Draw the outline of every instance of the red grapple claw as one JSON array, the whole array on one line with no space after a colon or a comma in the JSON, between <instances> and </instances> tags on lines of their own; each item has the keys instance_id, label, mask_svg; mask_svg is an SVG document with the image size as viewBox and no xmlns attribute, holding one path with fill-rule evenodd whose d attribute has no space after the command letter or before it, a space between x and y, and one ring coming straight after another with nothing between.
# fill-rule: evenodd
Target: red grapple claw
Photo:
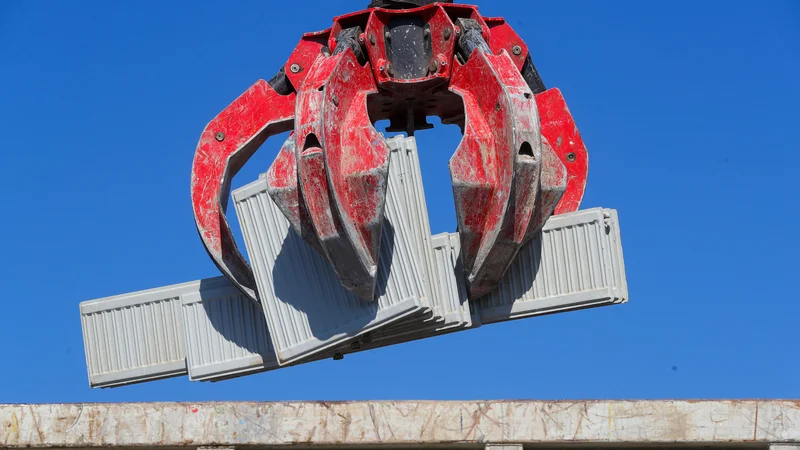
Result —
<instances>
[{"instance_id":1,"label":"red grapple claw","mask_svg":"<svg viewBox=\"0 0 800 450\"><path fill-rule=\"evenodd\" d=\"M374 128L367 113L367 96L378 92L370 67L360 65L354 53L349 50L332 56L319 58L311 68L299 90L296 116L295 149L296 172L273 170L269 178L270 192L276 192L279 186L297 186L301 196L273 197L307 242L322 251L346 288L364 300L374 300L381 232L383 224L388 174L389 150L383 138ZM290 159L282 152L273 168L286 165ZM308 211L309 222L298 221L299 214L293 211ZM297 181L287 179L297 177Z\"/></svg>"},{"instance_id":2,"label":"red grapple claw","mask_svg":"<svg viewBox=\"0 0 800 450\"><path fill-rule=\"evenodd\" d=\"M551 88L535 96L539 111L541 132L550 144L555 154L564 165L568 172L566 189L555 210L554 214L560 214L577 211L580 206L585 191L588 174L588 152L578 129L560 90L556 88Z\"/></svg>"},{"instance_id":3,"label":"red grapple claw","mask_svg":"<svg viewBox=\"0 0 800 450\"><path fill-rule=\"evenodd\" d=\"M539 190L542 167L542 146L536 103L530 90L518 69L507 54L493 55L475 51L465 65L455 70L450 88L463 98L466 114L466 123L463 140L450 162L450 169L462 248L462 254L471 299L478 298L492 291L500 281L522 246L530 239Z\"/></svg>"},{"instance_id":4,"label":"red grapple claw","mask_svg":"<svg viewBox=\"0 0 800 450\"><path fill-rule=\"evenodd\" d=\"M293 132L281 148L278 155L267 173L268 193L290 223L295 232L302 237L310 245L321 254L324 254L306 205L299 190L297 173L298 165L296 157L296 140Z\"/></svg>"},{"instance_id":5,"label":"red grapple claw","mask_svg":"<svg viewBox=\"0 0 800 450\"><path fill-rule=\"evenodd\" d=\"M385 141L371 124L388 119L390 129L413 133L431 127L426 117L439 116L443 124L458 124L465 136L449 163L470 299L486 296L498 285L521 248L538 234L551 215L574 211L580 206L587 180L588 154L571 114L559 89L547 89L535 68L528 47L503 18L483 18L474 6L436 2L411 9L372 8L335 18L331 29L305 35L279 74L268 83L259 81L206 127L195 157L192 179L192 195L195 217L203 242L218 268L252 299L256 298L252 272L234 243L224 213L231 178L269 135L295 128L267 173L268 192L297 233L330 262L344 286L363 300L374 300L390 155Z\"/></svg>"},{"instance_id":6,"label":"red grapple claw","mask_svg":"<svg viewBox=\"0 0 800 450\"><path fill-rule=\"evenodd\" d=\"M269 136L288 131L292 128L294 115L294 95L279 95L265 80L260 80L245 92L208 124L202 135L195 154L191 178L191 193L194 218L202 241L214 263L224 275L252 300L257 300L254 278L250 267L238 249L225 216L231 180L244 164Z\"/></svg>"}]
</instances>

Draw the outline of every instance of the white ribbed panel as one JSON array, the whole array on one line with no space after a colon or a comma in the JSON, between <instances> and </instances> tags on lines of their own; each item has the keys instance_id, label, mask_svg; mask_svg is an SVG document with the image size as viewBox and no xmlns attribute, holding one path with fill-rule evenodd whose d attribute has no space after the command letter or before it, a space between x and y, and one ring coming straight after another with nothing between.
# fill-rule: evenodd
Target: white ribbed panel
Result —
<instances>
[{"instance_id":1,"label":"white ribbed panel","mask_svg":"<svg viewBox=\"0 0 800 450\"><path fill-rule=\"evenodd\" d=\"M522 249L497 290L476 302L483 323L489 323L522 318L530 316L627 301L627 295L618 224L615 211L599 208L586 210L552 217L547 223L539 236Z\"/></svg>"},{"instance_id":2,"label":"white ribbed panel","mask_svg":"<svg viewBox=\"0 0 800 450\"><path fill-rule=\"evenodd\" d=\"M618 212L614 209L606 210L609 214L606 220L609 228L609 237L611 241L611 265L615 282L615 303L623 303L627 301L628 297L628 292L627 281L625 271Z\"/></svg>"},{"instance_id":3,"label":"white ribbed panel","mask_svg":"<svg viewBox=\"0 0 800 450\"><path fill-rule=\"evenodd\" d=\"M457 233L443 233L433 237L437 275L439 282L438 288L440 293L437 297L441 300L441 312L447 318L448 322L452 323L451 327L468 327L473 326L469 302L467 301L466 288L464 281L462 268L459 261L460 253L460 246ZM449 327L444 327L445 331Z\"/></svg>"},{"instance_id":4,"label":"white ribbed panel","mask_svg":"<svg viewBox=\"0 0 800 450\"><path fill-rule=\"evenodd\" d=\"M182 297L186 342L187 364L191 381L202 381L222 379L273 369L278 367L263 314L255 304L244 296L230 283L224 286L207 288L202 287L196 292Z\"/></svg>"},{"instance_id":5,"label":"white ribbed panel","mask_svg":"<svg viewBox=\"0 0 800 450\"><path fill-rule=\"evenodd\" d=\"M187 374L186 370L180 295L192 289L198 283L189 283L180 285L149 290L84 302L80 306L85 351L90 385L94 387L108 387Z\"/></svg>"},{"instance_id":6,"label":"white ribbed panel","mask_svg":"<svg viewBox=\"0 0 800 450\"><path fill-rule=\"evenodd\" d=\"M426 296L425 303L431 305L440 299L434 293L438 288L438 281L435 276L435 267L428 214L415 138L411 137L396 136L388 140L390 147L395 149L390 165L390 177L395 187L394 194L399 206L398 211L408 218L403 222L411 225L409 231L413 245L415 245L419 260L419 271L422 278Z\"/></svg>"},{"instance_id":7,"label":"white ribbed panel","mask_svg":"<svg viewBox=\"0 0 800 450\"><path fill-rule=\"evenodd\" d=\"M292 230L285 218L266 192L267 184L263 178L233 192L237 212L256 278L258 290L278 360L281 365L316 357L361 335L425 311L427 306L424 256L419 255L419 248L414 237L415 216L407 213L403 189L410 188L397 183L397 170L389 178L377 284L378 301L364 302L343 288L328 262L311 248ZM401 165L410 152L398 150L398 139L391 139L389 144L392 149L390 165Z\"/></svg>"}]
</instances>

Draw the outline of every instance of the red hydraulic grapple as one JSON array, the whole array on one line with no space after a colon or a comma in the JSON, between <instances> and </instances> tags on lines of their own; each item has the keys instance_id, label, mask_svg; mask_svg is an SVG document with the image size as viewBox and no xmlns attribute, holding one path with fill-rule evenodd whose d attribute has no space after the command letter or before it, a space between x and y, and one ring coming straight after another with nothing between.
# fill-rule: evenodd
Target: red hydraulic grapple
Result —
<instances>
[{"instance_id":1,"label":"red hydraulic grapple","mask_svg":"<svg viewBox=\"0 0 800 450\"><path fill-rule=\"evenodd\" d=\"M254 276L248 264L238 250L225 217L231 178L269 136L293 130L267 173L269 193L299 235L329 261L344 286L364 300L373 300L390 160L385 138L372 125L379 120L389 119L389 131L405 131L412 136L415 130L431 128L425 117L438 115L443 123L459 125L464 136L449 164L469 298L479 298L496 287L519 251L540 230L550 215L577 210L584 192L588 167L587 151L559 89L546 89L532 62L527 46L502 18L483 18L473 6L423 0L374 0L366 10L335 18L331 30L305 34L284 67L269 81L259 80L208 124L201 137L193 163L191 187L194 214L201 239L218 268L249 297L256 300Z\"/></svg>"}]
</instances>

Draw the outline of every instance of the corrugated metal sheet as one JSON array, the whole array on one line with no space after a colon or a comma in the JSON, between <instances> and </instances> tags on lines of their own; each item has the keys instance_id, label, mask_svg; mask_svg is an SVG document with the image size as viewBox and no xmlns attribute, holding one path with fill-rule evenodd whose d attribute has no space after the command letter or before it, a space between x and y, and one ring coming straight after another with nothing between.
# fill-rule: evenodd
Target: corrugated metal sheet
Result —
<instances>
[{"instance_id":1,"label":"corrugated metal sheet","mask_svg":"<svg viewBox=\"0 0 800 450\"><path fill-rule=\"evenodd\" d=\"M432 278L440 281L436 285L439 290L432 293L434 316L437 320L420 323L418 319L405 321L398 325L375 331L356 341L326 352L324 356L345 355L370 350L470 328L477 328L480 323L479 316L472 313L467 300L466 287L463 277L458 276L461 272L458 259L460 249L457 234L442 233L431 238L430 240L434 248L433 268L436 272Z\"/></svg>"},{"instance_id":2,"label":"corrugated metal sheet","mask_svg":"<svg viewBox=\"0 0 800 450\"><path fill-rule=\"evenodd\" d=\"M392 153L379 278L379 302L363 302L341 287L329 264L294 233L266 191L263 178L234 192L236 207L256 276L263 310L245 299L224 277L165 287L81 303L81 312L90 384L96 387L114 386L186 374L194 381L214 381L471 328L490 323L627 301L627 291L617 211L599 208L551 217L540 236L523 249L496 292L477 302L468 302L459 256L460 246L456 232L431 236L414 138L397 137L389 140Z\"/></svg>"},{"instance_id":3,"label":"corrugated metal sheet","mask_svg":"<svg viewBox=\"0 0 800 450\"><path fill-rule=\"evenodd\" d=\"M85 302L81 304L82 328L91 387L111 387L188 374L192 381L213 381L278 368L263 315L259 308L249 301L224 277L219 277Z\"/></svg>"},{"instance_id":4,"label":"corrugated metal sheet","mask_svg":"<svg viewBox=\"0 0 800 450\"><path fill-rule=\"evenodd\" d=\"M346 344L356 337L410 317L425 317L429 309L424 271L419 268L425 266L412 230L419 225L411 222L420 218L406 212L404 194L414 190L397 183L397 176L390 176L387 195L386 218L382 238L377 294L378 302L364 302L343 288L328 263L291 230L289 224L266 192L266 182L264 178L233 192L237 212L255 275L260 297L279 364L283 365L313 357ZM415 152L401 151L393 138L391 165L402 167L403 159Z\"/></svg>"},{"instance_id":5,"label":"corrugated metal sheet","mask_svg":"<svg viewBox=\"0 0 800 450\"><path fill-rule=\"evenodd\" d=\"M596 208L553 217L548 221L541 234L522 250L496 291L476 303L483 323L491 323L556 312L617 303L627 301L627 293L617 215L615 210Z\"/></svg>"},{"instance_id":6,"label":"corrugated metal sheet","mask_svg":"<svg viewBox=\"0 0 800 450\"><path fill-rule=\"evenodd\" d=\"M452 328L474 327L479 324L473 322L461 265L460 260L460 246L457 233L443 233L433 237L433 243L435 251L436 267L440 293L437 297L441 300L441 311L451 325L440 329L442 331Z\"/></svg>"},{"instance_id":7,"label":"corrugated metal sheet","mask_svg":"<svg viewBox=\"0 0 800 450\"><path fill-rule=\"evenodd\" d=\"M84 343L89 380L92 387L108 387L164 378L186 374L181 296L197 288L198 283L187 283L83 302L80 306Z\"/></svg>"},{"instance_id":8,"label":"corrugated metal sheet","mask_svg":"<svg viewBox=\"0 0 800 450\"><path fill-rule=\"evenodd\" d=\"M278 368L264 316L258 306L248 299L226 279L222 278L210 282L206 280L200 283L199 289L182 297L186 342L186 354L189 376L192 381L213 381Z\"/></svg>"},{"instance_id":9,"label":"corrugated metal sheet","mask_svg":"<svg viewBox=\"0 0 800 450\"><path fill-rule=\"evenodd\" d=\"M406 216L412 243L416 248L419 265L419 271L422 278L425 296L424 304L429 307L435 306L438 281L434 276L436 272L428 213L415 138L411 137L396 136L387 141L393 150L389 176L394 187L395 203L397 210L396 214ZM437 321L435 316L429 320Z\"/></svg>"},{"instance_id":10,"label":"corrugated metal sheet","mask_svg":"<svg viewBox=\"0 0 800 450\"><path fill-rule=\"evenodd\" d=\"M426 337L447 331L470 326L469 305L465 297L460 297L445 290L441 283L455 284L455 266L457 258L453 256L449 235L445 233L435 237L431 236L418 154L414 137L397 137L390 140L390 145L406 157L394 158L390 165L390 178L395 186L402 186L402 192L398 192L396 198L399 205L402 197L404 212L412 218L408 222L411 226L410 231L419 253L419 267L425 282L425 290L430 311L421 323L418 317L411 318L394 325L384 327L370 334L367 342L361 341L356 344L359 351ZM338 353L346 354L353 351L351 345L337 350Z\"/></svg>"},{"instance_id":11,"label":"corrugated metal sheet","mask_svg":"<svg viewBox=\"0 0 800 450\"><path fill-rule=\"evenodd\" d=\"M263 311L247 300L223 277L219 277L81 303L81 312L90 384L95 387L109 387L186 374L194 381L215 381L278 368ZM490 323L522 318L534 315L627 301L627 291L618 217L616 210L598 208L554 217L547 224L540 239L525 248L498 292L476 303L468 304L459 259L459 242L457 233L444 233L432 237L434 275L427 279L439 281L431 289L431 308L419 307L418 312L384 328L379 327L354 339L349 339L292 364L372 349L479 326L481 322Z\"/></svg>"}]
</instances>

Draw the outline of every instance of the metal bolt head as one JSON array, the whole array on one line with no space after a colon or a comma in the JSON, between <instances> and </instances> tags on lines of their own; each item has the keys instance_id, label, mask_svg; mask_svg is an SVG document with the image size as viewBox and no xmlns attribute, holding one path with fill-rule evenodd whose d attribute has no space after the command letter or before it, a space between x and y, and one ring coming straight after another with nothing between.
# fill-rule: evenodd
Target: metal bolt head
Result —
<instances>
[{"instance_id":1,"label":"metal bolt head","mask_svg":"<svg viewBox=\"0 0 800 450\"><path fill-rule=\"evenodd\" d=\"M449 40L452 35L452 31L450 28L446 28L443 33L443 36L445 40Z\"/></svg>"},{"instance_id":2,"label":"metal bolt head","mask_svg":"<svg viewBox=\"0 0 800 450\"><path fill-rule=\"evenodd\" d=\"M376 46L376 39L374 35L375 34L370 34L369 39L370 44L374 46L375 44Z\"/></svg>"},{"instance_id":3,"label":"metal bolt head","mask_svg":"<svg viewBox=\"0 0 800 450\"><path fill-rule=\"evenodd\" d=\"M434 60L430 62L428 70L429 70L429 73L436 73L438 70L438 65L437 61Z\"/></svg>"},{"instance_id":4,"label":"metal bolt head","mask_svg":"<svg viewBox=\"0 0 800 450\"><path fill-rule=\"evenodd\" d=\"M333 360L342 360L344 359L344 355L341 353L335 353L333 356Z\"/></svg>"},{"instance_id":5,"label":"metal bolt head","mask_svg":"<svg viewBox=\"0 0 800 450\"><path fill-rule=\"evenodd\" d=\"M222 142L225 138L225 134L222 132L218 132L215 134L215 138L218 142Z\"/></svg>"},{"instance_id":6,"label":"metal bolt head","mask_svg":"<svg viewBox=\"0 0 800 450\"><path fill-rule=\"evenodd\" d=\"M447 62L443 60L440 63L440 64L442 67L446 67L447 66Z\"/></svg>"},{"instance_id":7,"label":"metal bolt head","mask_svg":"<svg viewBox=\"0 0 800 450\"><path fill-rule=\"evenodd\" d=\"M386 66L382 65L380 66L379 67L379 72L384 73L385 71L385 67Z\"/></svg>"},{"instance_id":8,"label":"metal bolt head","mask_svg":"<svg viewBox=\"0 0 800 450\"><path fill-rule=\"evenodd\" d=\"M358 39L359 43L364 44L365 40L364 36L362 35L364 34L360 35L359 35Z\"/></svg>"},{"instance_id":9,"label":"metal bolt head","mask_svg":"<svg viewBox=\"0 0 800 450\"><path fill-rule=\"evenodd\" d=\"M386 31L384 35L384 38L387 40L391 40L391 33L388 31Z\"/></svg>"},{"instance_id":10,"label":"metal bolt head","mask_svg":"<svg viewBox=\"0 0 800 450\"><path fill-rule=\"evenodd\" d=\"M460 27L456 25L455 30L457 36L461 34L462 31Z\"/></svg>"},{"instance_id":11,"label":"metal bolt head","mask_svg":"<svg viewBox=\"0 0 800 450\"><path fill-rule=\"evenodd\" d=\"M576 154L573 152L568 152L566 156L567 161L572 162L574 162L576 159Z\"/></svg>"},{"instance_id":12,"label":"metal bolt head","mask_svg":"<svg viewBox=\"0 0 800 450\"><path fill-rule=\"evenodd\" d=\"M518 56L522 54L522 47L519 45L514 45L512 48L512 50L513 54Z\"/></svg>"},{"instance_id":13,"label":"metal bolt head","mask_svg":"<svg viewBox=\"0 0 800 450\"><path fill-rule=\"evenodd\" d=\"M295 74L300 72L301 68L300 65L295 63L290 66L290 71Z\"/></svg>"}]
</instances>

